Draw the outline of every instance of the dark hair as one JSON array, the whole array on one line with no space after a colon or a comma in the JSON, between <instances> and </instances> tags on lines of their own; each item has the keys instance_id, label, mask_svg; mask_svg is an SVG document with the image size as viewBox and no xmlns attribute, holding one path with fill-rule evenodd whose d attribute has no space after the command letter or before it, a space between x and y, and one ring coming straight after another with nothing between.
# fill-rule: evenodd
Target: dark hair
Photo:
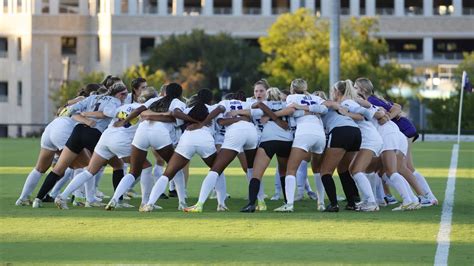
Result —
<instances>
[{"instance_id":1,"label":"dark hair","mask_svg":"<svg viewBox=\"0 0 474 266\"><path fill-rule=\"evenodd\" d=\"M246 101L246 97L245 93L241 90L236 91L234 94L233 92L233 96L232 99L243 101Z\"/></svg>"},{"instance_id":2,"label":"dark hair","mask_svg":"<svg viewBox=\"0 0 474 266\"><path fill-rule=\"evenodd\" d=\"M270 88L270 85L266 79L261 79L255 83L254 86L254 87L258 85L262 85L265 89L266 90Z\"/></svg>"},{"instance_id":3,"label":"dark hair","mask_svg":"<svg viewBox=\"0 0 474 266\"><path fill-rule=\"evenodd\" d=\"M87 97L91 95L91 93L98 91L102 86L101 84L91 83L92 84L88 84L84 87L79 90L78 95L78 96L82 96Z\"/></svg>"},{"instance_id":4,"label":"dark hair","mask_svg":"<svg viewBox=\"0 0 474 266\"><path fill-rule=\"evenodd\" d=\"M121 82L120 82L113 84L109 89L107 95L113 96L118 93L122 91L127 90L127 87Z\"/></svg>"},{"instance_id":5,"label":"dark hair","mask_svg":"<svg viewBox=\"0 0 474 266\"><path fill-rule=\"evenodd\" d=\"M137 99L139 95L136 95L136 94L135 90L139 88L142 83L146 82L146 79L142 78L143 77L139 77L137 78L132 80L131 83L132 91L131 89L132 97L132 102L134 102L134 100L136 97Z\"/></svg>"},{"instance_id":6,"label":"dark hair","mask_svg":"<svg viewBox=\"0 0 474 266\"><path fill-rule=\"evenodd\" d=\"M208 109L206 105L207 104L211 103L213 96L212 92L210 90L206 89L202 89L198 91L198 92L194 97L193 95L190 105L192 108L188 114L190 117L199 121L204 121L208 115L209 113Z\"/></svg>"},{"instance_id":7,"label":"dark hair","mask_svg":"<svg viewBox=\"0 0 474 266\"><path fill-rule=\"evenodd\" d=\"M165 90L166 88L166 96L155 102L149 107L149 109L155 112L167 112L171 103L174 99L179 98L182 96L182 86L176 83L171 83L166 85Z\"/></svg>"},{"instance_id":8,"label":"dark hair","mask_svg":"<svg viewBox=\"0 0 474 266\"><path fill-rule=\"evenodd\" d=\"M120 78L116 76L109 75L100 83L103 85L108 89L114 84L118 82L121 82L121 80Z\"/></svg>"}]
</instances>

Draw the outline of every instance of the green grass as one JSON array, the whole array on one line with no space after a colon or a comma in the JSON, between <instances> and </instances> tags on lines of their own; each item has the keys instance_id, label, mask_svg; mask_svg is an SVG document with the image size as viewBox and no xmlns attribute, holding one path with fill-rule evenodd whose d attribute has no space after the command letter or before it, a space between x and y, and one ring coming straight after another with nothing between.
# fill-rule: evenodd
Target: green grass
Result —
<instances>
[{"instance_id":1,"label":"green grass","mask_svg":"<svg viewBox=\"0 0 474 266\"><path fill-rule=\"evenodd\" d=\"M433 264L437 245L436 241L441 213L441 206L426 208L413 212L397 213L385 208L377 213L357 213L345 211L336 214L316 212L315 202L307 199L296 203L296 212L291 214L280 214L269 211L264 213L242 214L237 211L245 204L247 189L244 175L235 161L227 173L228 190L232 197L228 202L231 212L217 214L215 200L208 200L203 214L187 214L176 211L177 199L157 201L165 210L146 214L138 213L136 209L122 209L112 212L97 209L73 208L68 211L57 210L50 204L41 209L14 206L28 172L35 162L39 146L39 139L2 140L0 146L0 262L20 264L99 263L225 264L380 264ZM453 265L474 265L473 203L474 197L474 143L462 143L459 157L449 263ZM443 201L451 155L452 143L416 143L414 147L415 163L428 180L439 200ZM189 185L190 203L194 203L206 170L200 160L193 160ZM269 169L264 180L267 194L273 194L273 169ZM111 195L111 176L108 172L102 179L101 190ZM270 210L279 206L281 202L266 201ZM138 200L133 200L132 204L138 205Z\"/></svg>"}]
</instances>

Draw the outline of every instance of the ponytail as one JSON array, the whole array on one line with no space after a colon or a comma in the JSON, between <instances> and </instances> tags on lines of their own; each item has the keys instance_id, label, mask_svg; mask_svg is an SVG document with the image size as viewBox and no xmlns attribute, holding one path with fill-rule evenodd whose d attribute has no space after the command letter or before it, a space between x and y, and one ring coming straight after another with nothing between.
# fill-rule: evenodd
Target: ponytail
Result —
<instances>
[{"instance_id":1,"label":"ponytail","mask_svg":"<svg viewBox=\"0 0 474 266\"><path fill-rule=\"evenodd\" d=\"M182 94L182 86L176 83L169 83L171 84L166 85L165 89L166 91L166 96L155 102L151 105L149 109L155 112L167 112L172 101L177 98L181 98Z\"/></svg>"}]
</instances>

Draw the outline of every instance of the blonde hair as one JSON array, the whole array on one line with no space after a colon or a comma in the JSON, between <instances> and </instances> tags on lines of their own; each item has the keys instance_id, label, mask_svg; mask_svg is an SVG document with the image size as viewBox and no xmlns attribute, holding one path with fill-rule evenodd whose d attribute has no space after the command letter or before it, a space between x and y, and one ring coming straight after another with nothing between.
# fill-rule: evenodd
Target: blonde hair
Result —
<instances>
[{"instance_id":1,"label":"blonde hair","mask_svg":"<svg viewBox=\"0 0 474 266\"><path fill-rule=\"evenodd\" d=\"M137 102L142 103L143 103L152 98L158 96L157 92L155 88L151 86L150 86L143 88L140 94L137 99Z\"/></svg>"},{"instance_id":2,"label":"blonde hair","mask_svg":"<svg viewBox=\"0 0 474 266\"><path fill-rule=\"evenodd\" d=\"M334 98L334 93L336 90L343 95L344 98L349 99L355 99L357 98L357 94L352 84L352 81L348 79L348 80L343 81L339 81L334 84L331 88L330 94L331 96L331 98ZM335 99L331 99L334 100L336 100Z\"/></svg>"},{"instance_id":3,"label":"blonde hair","mask_svg":"<svg viewBox=\"0 0 474 266\"><path fill-rule=\"evenodd\" d=\"M307 89L307 82L304 80L299 78L293 80L290 85L290 90L291 88L292 93L301 94L308 94Z\"/></svg>"},{"instance_id":4,"label":"blonde hair","mask_svg":"<svg viewBox=\"0 0 474 266\"><path fill-rule=\"evenodd\" d=\"M270 85L266 79L261 79L257 81L254 85L254 87L258 85L262 85L266 90L270 88Z\"/></svg>"},{"instance_id":5,"label":"blonde hair","mask_svg":"<svg viewBox=\"0 0 474 266\"><path fill-rule=\"evenodd\" d=\"M327 100L327 96L325 92L323 91L316 91L312 94L319 97L325 100Z\"/></svg>"},{"instance_id":6,"label":"blonde hair","mask_svg":"<svg viewBox=\"0 0 474 266\"><path fill-rule=\"evenodd\" d=\"M374 94L374 88L372 83L369 79L365 78L359 78L355 81L354 85L360 89L361 93L367 96Z\"/></svg>"},{"instance_id":7,"label":"blonde hair","mask_svg":"<svg viewBox=\"0 0 474 266\"><path fill-rule=\"evenodd\" d=\"M268 89L267 88L266 94L267 92L267 100L272 101L281 101L281 94L282 94L280 90L276 87L272 87Z\"/></svg>"}]
</instances>

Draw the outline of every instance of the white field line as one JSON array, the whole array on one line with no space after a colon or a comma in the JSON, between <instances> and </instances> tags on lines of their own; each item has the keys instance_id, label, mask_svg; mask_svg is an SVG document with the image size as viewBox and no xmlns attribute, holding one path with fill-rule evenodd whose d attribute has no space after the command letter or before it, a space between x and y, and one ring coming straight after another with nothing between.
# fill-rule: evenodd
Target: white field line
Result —
<instances>
[{"instance_id":1,"label":"white field line","mask_svg":"<svg viewBox=\"0 0 474 266\"><path fill-rule=\"evenodd\" d=\"M445 192L445 198L443 203L442 212L439 231L437 238L437 244L438 242L434 263L434 265L447 265L450 245L450 239L452 215L454 201L455 183L457 166L458 158L459 144L454 144L453 146L450 167L448 175L447 184Z\"/></svg>"}]
</instances>

